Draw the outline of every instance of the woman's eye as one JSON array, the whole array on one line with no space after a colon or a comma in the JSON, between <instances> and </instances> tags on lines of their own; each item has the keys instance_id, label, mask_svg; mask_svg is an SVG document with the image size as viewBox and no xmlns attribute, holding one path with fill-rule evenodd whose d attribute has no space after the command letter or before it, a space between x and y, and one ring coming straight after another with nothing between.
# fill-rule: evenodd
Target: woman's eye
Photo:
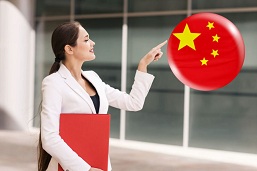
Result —
<instances>
[{"instance_id":1,"label":"woman's eye","mask_svg":"<svg viewBox=\"0 0 257 171\"><path fill-rule=\"evenodd\" d=\"M86 40L84 41L86 42L90 40L88 39Z\"/></svg>"}]
</instances>

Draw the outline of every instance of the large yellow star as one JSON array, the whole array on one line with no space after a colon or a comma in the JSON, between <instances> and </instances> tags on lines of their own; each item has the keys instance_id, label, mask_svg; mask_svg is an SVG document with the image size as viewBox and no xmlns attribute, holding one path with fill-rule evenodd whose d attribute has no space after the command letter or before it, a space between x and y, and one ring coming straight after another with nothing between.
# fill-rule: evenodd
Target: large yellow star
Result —
<instances>
[{"instance_id":1,"label":"large yellow star","mask_svg":"<svg viewBox=\"0 0 257 171\"><path fill-rule=\"evenodd\" d=\"M207 66L208 59L207 61L204 57L201 61L200 59L201 63L201 65L206 65Z\"/></svg>"},{"instance_id":2,"label":"large yellow star","mask_svg":"<svg viewBox=\"0 0 257 171\"><path fill-rule=\"evenodd\" d=\"M217 36L219 35L215 34L217 35L211 37L213 37L213 43L214 41L219 42L217 41L221 38Z\"/></svg>"},{"instance_id":3,"label":"large yellow star","mask_svg":"<svg viewBox=\"0 0 257 171\"><path fill-rule=\"evenodd\" d=\"M218 50L212 50L211 56L212 54L214 57L214 58L219 55L218 52Z\"/></svg>"},{"instance_id":4,"label":"large yellow star","mask_svg":"<svg viewBox=\"0 0 257 171\"><path fill-rule=\"evenodd\" d=\"M212 28L216 28L214 26L214 22L208 22L208 24L209 25L205 26L209 28L210 31Z\"/></svg>"},{"instance_id":5,"label":"large yellow star","mask_svg":"<svg viewBox=\"0 0 257 171\"><path fill-rule=\"evenodd\" d=\"M194 43L194 39L195 39L201 34L199 33L191 33L189 28L187 23L184 29L183 33L173 33L173 35L177 37L180 41L178 49L179 50L186 46L188 46L193 49L196 50L195 47Z\"/></svg>"}]
</instances>

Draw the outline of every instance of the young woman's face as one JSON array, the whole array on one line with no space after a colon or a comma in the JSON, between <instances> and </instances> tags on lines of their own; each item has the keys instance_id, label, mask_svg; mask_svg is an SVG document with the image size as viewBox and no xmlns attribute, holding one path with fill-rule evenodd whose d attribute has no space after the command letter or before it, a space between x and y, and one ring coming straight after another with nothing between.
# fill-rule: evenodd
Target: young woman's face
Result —
<instances>
[{"instance_id":1,"label":"young woman's face","mask_svg":"<svg viewBox=\"0 0 257 171\"><path fill-rule=\"evenodd\" d=\"M95 59L94 49L93 48L95 44L89 37L89 35L85 29L81 26L79 26L79 33L77 41L77 45L74 48L74 56L78 59L83 61L90 61Z\"/></svg>"}]
</instances>

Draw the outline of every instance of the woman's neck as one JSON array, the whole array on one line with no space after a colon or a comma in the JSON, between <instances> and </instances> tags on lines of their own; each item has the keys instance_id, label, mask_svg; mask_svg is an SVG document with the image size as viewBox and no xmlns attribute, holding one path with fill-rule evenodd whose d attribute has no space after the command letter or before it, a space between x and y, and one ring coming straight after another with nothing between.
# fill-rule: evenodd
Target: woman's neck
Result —
<instances>
[{"instance_id":1,"label":"woman's neck","mask_svg":"<svg viewBox=\"0 0 257 171\"><path fill-rule=\"evenodd\" d=\"M82 79L82 74L81 72L82 64L80 63L71 62L63 61L63 63L70 72L74 78L78 81Z\"/></svg>"}]
</instances>

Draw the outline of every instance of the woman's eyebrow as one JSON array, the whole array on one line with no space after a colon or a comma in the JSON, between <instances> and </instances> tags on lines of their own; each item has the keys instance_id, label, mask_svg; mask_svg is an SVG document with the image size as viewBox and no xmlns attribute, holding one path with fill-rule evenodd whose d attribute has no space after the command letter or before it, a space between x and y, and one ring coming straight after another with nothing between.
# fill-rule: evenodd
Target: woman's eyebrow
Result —
<instances>
[{"instance_id":1,"label":"woman's eyebrow","mask_svg":"<svg viewBox=\"0 0 257 171\"><path fill-rule=\"evenodd\" d=\"M85 38L88 38L89 36L90 35L86 35Z\"/></svg>"}]
</instances>

